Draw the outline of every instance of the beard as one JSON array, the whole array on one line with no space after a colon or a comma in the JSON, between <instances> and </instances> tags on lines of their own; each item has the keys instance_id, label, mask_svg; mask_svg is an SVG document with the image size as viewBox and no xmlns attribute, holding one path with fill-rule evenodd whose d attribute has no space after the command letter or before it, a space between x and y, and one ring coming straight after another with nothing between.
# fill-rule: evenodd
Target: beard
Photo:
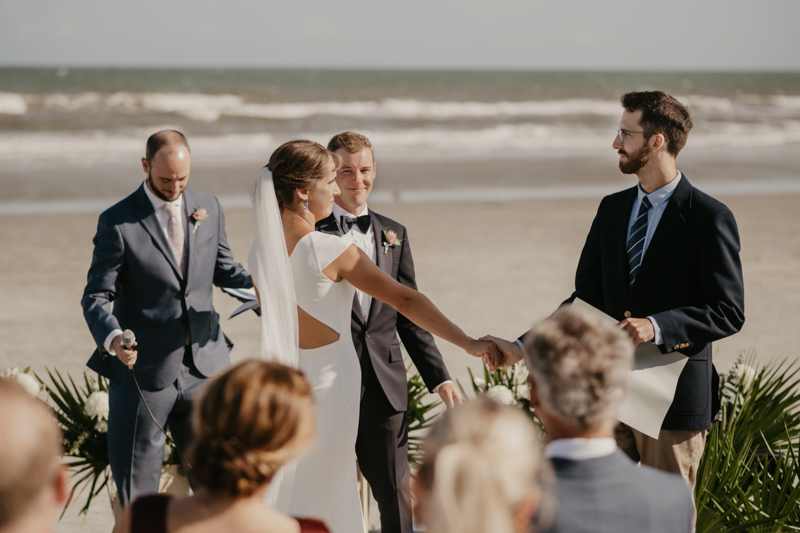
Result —
<instances>
[{"instance_id":1,"label":"beard","mask_svg":"<svg viewBox=\"0 0 800 533\"><path fill-rule=\"evenodd\" d=\"M166 202L171 202L175 200L175 198L171 198L166 196L157 188L150 172L148 172L148 176L147 178L150 189L153 194L158 198Z\"/></svg>"},{"instance_id":2,"label":"beard","mask_svg":"<svg viewBox=\"0 0 800 533\"><path fill-rule=\"evenodd\" d=\"M642 168L649 161L650 149L649 145L645 144L637 151L631 154L623 150L619 150L618 153L623 154L627 156L627 161L619 161L619 167L622 173L627 174L634 174Z\"/></svg>"}]
</instances>

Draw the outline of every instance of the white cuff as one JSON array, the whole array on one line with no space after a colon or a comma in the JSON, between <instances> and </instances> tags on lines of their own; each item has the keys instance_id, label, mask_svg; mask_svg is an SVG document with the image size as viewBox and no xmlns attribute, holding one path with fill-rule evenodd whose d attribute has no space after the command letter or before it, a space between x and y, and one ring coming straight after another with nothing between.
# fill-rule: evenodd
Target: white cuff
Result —
<instances>
[{"instance_id":1,"label":"white cuff","mask_svg":"<svg viewBox=\"0 0 800 533\"><path fill-rule=\"evenodd\" d=\"M119 329L115 329L108 335L104 342L103 346L106 351L112 356L116 356L115 352L111 351L110 346L113 339L118 335L122 335L123 331Z\"/></svg>"},{"instance_id":2,"label":"white cuff","mask_svg":"<svg viewBox=\"0 0 800 533\"><path fill-rule=\"evenodd\" d=\"M451 380L446 380L435 387L433 388L433 392L436 393L438 393L440 388L444 385L450 383L448 384L452 384L454 382Z\"/></svg>"},{"instance_id":3,"label":"white cuff","mask_svg":"<svg viewBox=\"0 0 800 533\"><path fill-rule=\"evenodd\" d=\"M660 326L657 320L651 316L646 317L651 321L654 331L654 338L651 342L656 345L662 345L664 341L663 340L662 331Z\"/></svg>"},{"instance_id":4,"label":"white cuff","mask_svg":"<svg viewBox=\"0 0 800 533\"><path fill-rule=\"evenodd\" d=\"M523 351L524 354L525 349L524 344L519 339L515 339L517 340L515 341L518 345Z\"/></svg>"}]
</instances>

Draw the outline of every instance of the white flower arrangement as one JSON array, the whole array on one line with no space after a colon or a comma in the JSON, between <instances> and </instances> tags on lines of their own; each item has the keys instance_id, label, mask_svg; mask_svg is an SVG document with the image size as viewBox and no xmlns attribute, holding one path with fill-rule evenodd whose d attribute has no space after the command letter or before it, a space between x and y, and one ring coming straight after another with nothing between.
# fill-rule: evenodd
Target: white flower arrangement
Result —
<instances>
[{"instance_id":1,"label":"white flower arrangement","mask_svg":"<svg viewBox=\"0 0 800 533\"><path fill-rule=\"evenodd\" d=\"M516 397L517 396L517 401L522 400L530 400L530 389L528 384L522 384L517 387Z\"/></svg>"},{"instance_id":2,"label":"white flower arrangement","mask_svg":"<svg viewBox=\"0 0 800 533\"><path fill-rule=\"evenodd\" d=\"M30 368L28 368L21 372L16 368L9 368L4 372L0 373L0 379L4 379L18 383L21 386L30 394L35 397L37 397L41 389L40 385L36 379L29 374Z\"/></svg>"},{"instance_id":3,"label":"white flower arrangement","mask_svg":"<svg viewBox=\"0 0 800 533\"><path fill-rule=\"evenodd\" d=\"M503 385L496 385L487 389L485 393L486 397L505 405L516 405L517 401L513 392L507 387Z\"/></svg>"}]
</instances>

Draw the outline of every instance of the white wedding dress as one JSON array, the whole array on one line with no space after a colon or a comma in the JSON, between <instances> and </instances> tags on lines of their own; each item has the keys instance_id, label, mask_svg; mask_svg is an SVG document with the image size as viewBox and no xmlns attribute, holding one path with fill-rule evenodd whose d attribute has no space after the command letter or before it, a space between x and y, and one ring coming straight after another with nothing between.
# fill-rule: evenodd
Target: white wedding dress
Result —
<instances>
[{"instance_id":1,"label":"white wedding dress","mask_svg":"<svg viewBox=\"0 0 800 533\"><path fill-rule=\"evenodd\" d=\"M345 280L335 283L321 272L344 252L350 244L337 237L312 231L300 239L289 258L297 305L316 320L338 333L338 341L315 349L299 349L298 365L311 385L314 394L317 435L313 445L297 461L287 466L294 476L288 483L278 475L269 493L277 494L276 508L294 517L310 517L324 520L332 533L362 533L366 531L363 520L357 482L355 448L358 426L361 379L360 366L351 335L351 315L355 288ZM256 252L255 244L248 258L250 272L255 272Z\"/></svg>"}]
</instances>

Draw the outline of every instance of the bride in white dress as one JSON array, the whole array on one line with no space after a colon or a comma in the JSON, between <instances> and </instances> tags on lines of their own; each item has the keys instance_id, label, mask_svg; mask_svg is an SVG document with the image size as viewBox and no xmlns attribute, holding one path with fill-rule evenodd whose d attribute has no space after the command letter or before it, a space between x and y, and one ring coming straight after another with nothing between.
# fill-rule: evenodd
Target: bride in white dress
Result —
<instances>
[{"instance_id":1,"label":"bride in white dress","mask_svg":"<svg viewBox=\"0 0 800 533\"><path fill-rule=\"evenodd\" d=\"M356 477L355 448L358 426L361 381L360 366L350 333L351 311L355 287L393 307L421 327L478 357L494 352L493 344L472 339L448 319L422 294L399 283L386 274L359 249L336 236L314 232L315 223L329 215L339 190L335 180L338 156L312 141L291 141L279 147L259 176L256 188L254 212L256 239L247 262L258 292L262 311L261 358L281 361L302 370L312 387L316 401L317 439L309 451L297 461L284 467L272 482L268 499L277 509L296 517L312 517L324 520L333 533L354 533L366 531L362 517Z\"/></svg>"}]
</instances>

